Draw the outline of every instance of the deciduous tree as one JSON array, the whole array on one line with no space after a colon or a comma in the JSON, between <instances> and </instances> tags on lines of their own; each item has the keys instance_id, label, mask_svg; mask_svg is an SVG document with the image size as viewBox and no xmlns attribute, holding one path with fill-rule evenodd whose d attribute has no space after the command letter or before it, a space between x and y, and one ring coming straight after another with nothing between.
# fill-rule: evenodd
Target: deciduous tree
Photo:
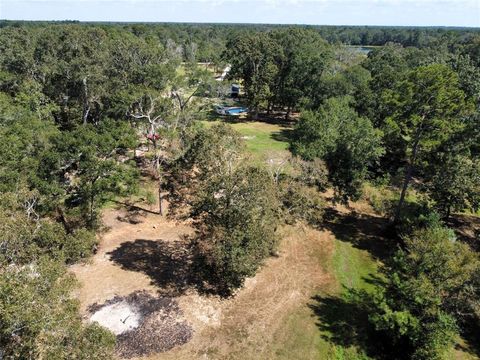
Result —
<instances>
[{"instance_id":1,"label":"deciduous tree","mask_svg":"<svg viewBox=\"0 0 480 360\"><path fill-rule=\"evenodd\" d=\"M359 117L357 113L349 106L349 98L333 98L326 101L324 106L317 112L309 111L303 113L301 118L295 129L292 144L292 151L305 159L310 160L317 158L323 159L326 163L329 171L329 178L333 185L339 198L343 201L350 199L357 199L361 193L361 184L367 175L369 166L373 165L383 152L381 145L381 133L373 127L368 119Z\"/></svg>"},{"instance_id":2,"label":"deciduous tree","mask_svg":"<svg viewBox=\"0 0 480 360\"><path fill-rule=\"evenodd\" d=\"M229 294L242 285L246 277L253 276L266 258L273 253L277 243L277 236L275 231L278 223L278 203L276 191L273 180L264 169L243 165L235 168L207 182L202 183L193 205L193 213L198 222L197 227L198 236L195 240L194 245L197 254L204 264L206 272L211 278L211 283L221 292Z\"/></svg>"}]
</instances>

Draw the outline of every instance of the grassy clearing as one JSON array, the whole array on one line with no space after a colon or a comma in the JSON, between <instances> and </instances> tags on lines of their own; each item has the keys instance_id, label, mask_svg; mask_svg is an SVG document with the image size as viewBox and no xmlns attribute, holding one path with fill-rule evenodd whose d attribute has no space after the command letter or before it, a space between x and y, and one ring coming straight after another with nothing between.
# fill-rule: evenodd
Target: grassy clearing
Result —
<instances>
[{"instance_id":1,"label":"grassy clearing","mask_svg":"<svg viewBox=\"0 0 480 360\"><path fill-rule=\"evenodd\" d=\"M385 246L381 239L374 240L379 233L378 224L384 223L382 218L368 216L363 220L349 222L347 214L343 214L332 235L333 251L326 252L315 246L310 246L309 256L312 261L318 263L331 278L328 282L310 288L308 299L290 311L281 319L281 323L273 333L268 349L262 349L262 355L254 358L293 359L360 360L369 360L361 349L362 335L355 334L355 328L361 328L367 321L365 314L358 314L358 309L353 308L343 301L347 288L369 291L372 287L368 279L378 274L379 266L378 256L384 254ZM264 159L267 155L278 151L288 153L288 144L286 136L289 130L280 126L259 122L240 122L231 124L245 139L249 151L259 159ZM397 194L390 189L370 186L367 196L359 203L354 205L362 215L364 207L379 214L386 214ZM473 360L475 356L459 349L454 351L452 358L458 360ZM419 202L415 192L409 192L408 201ZM289 272L294 273L298 265L294 265ZM240 341L244 336L240 334L234 342ZM214 122L205 122L208 127Z\"/></svg>"},{"instance_id":2,"label":"grassy clearing","mask_svg":"<svg viewBox=\"0 0 480 360\"><path fill-rule=\"evenodd\" d=\"M361 338L352 330L353 334L343 332L351 327L355 328L359 324L359 330L367 321L366 317L359 316L357 311L341 301L331 300L336 298L341 299L346 293L347 288L370 291L374 286L367 280L373 275L378 275L379 264L368 251L359 249L342 236L343 240L335 239L335 250L330 261L330 270L334 275L335 281L330 288L319 289L318 297L330 300L324 302L325 306L319 311L313 311L305 307L290 316L285 325L291 333L291 338L285 351L286 356L281 358L296 358L290 354L298 353L304 347L308 355L305 359L360 360L366 360L370 359L354 341L348 341L349 336ZM459 337L457 345L449 354L448 359L457 360L473 360L479 358L469 344ZM312 325L316 320L316 326Z\"/></svg>"},{"instance_id":3,"label":"grassy clearing","mask_svg":"<svg viewBox=\"0 0 480 360\"><path fill-rule=\"evenodd\" d=\"M278 258L272 258L251 284L241 291L237 297L226 302L218 309L223 315L219 327L209 328L199 333L191 343L172 351L152 356L151 360L187 359L208 357L214 359L292 359L369 360L363 353L355 332L359 324L366 324L366 316L358 316L358 310L343 301L347 288L370 290L371 286L366 279L378 273L379 262L375 258L381 251L371 248L372 244L382 247L374 238L378 233L374 222L383 219L366 214L378 205L377 213L384 212L384 200L394 196L388 191L381 194L372 186L368 195L359 203L354 205L358 214L365 215L363 220L352 220L344 210L339 209L338 220L330 224L331 231L304 232L292 227L282 242L282 255ZM290 129L277 125L259 122L241 122L231 124L245 139L248 151L260 162L273 153L288 153L287 133ZM452 360L474 360L475 356L460 348L452 353ZM153 227L141 225L141 233L135 233L136 237L148 238L143 232ZM201 302L217 310L215 303L209 304L210 300L201 298ZM207 127L222 120L203 122ZM148 189L137 197L147 199ZM187 304L195 304L191 297L183 301ZM204 316L201 308L192 312Z\"/></svg>"},{"instance_id":4,"label":"grassy clearing","mask_svg":"<svg viewBox=\"0 0 480 360\"><path fill-rule=\"evenodd\" d=\"M329 342L322 334L316 323L315 315L313 315L311 310L308 306L304 306L288 316L285 321L282 331L275 334L275 342L272 351L277 359L331 359L332 346Z\"/></svg>"},{"instance_id":5,"label":"grassy clearing","mask_svg":"<svg viewBox=\"0 0 480 360\"><path fill-rule=\"evenodd\" d=\"M317 294L318 298L330 299L325 302L322 310L316 310L318 305L313 296L311 301L298 309L287 317L281 331L275 335L275 358L282 359L352 359L368 359L356 346L339 344L335 339L340 335L334 332L338 324L333 320L338 314L338 322L343 324L344 321L349 321L349 309L344 307L339 300L338 304L334 300L337 296L340 300L345 287L357 289L368 289L371 285L364 280L377 272L378 264L367 251L357 249L351 243L334 239L335 249L330 259L318 258L318 261L328 262L328 269L334 276L334 281L329 286L318 289ZM320 318L318 312L322 313Z\"/></svg>"},{"instance_id":6,"label":"grassy clearing","mask_svg":"<svg viewBox=\"0 0 480 360\"><path fill-rule=\"evenodd\" d=\"M252 153L253 156L262 161L269 153L277 152L287 154L288 154L288 146L287 135L291 128L286 128L280 125L272 124L261 122L248 122L231 123L230 125L244 137L248 151ZM206 121L202 122L207 126L210 126L221 121L220 119L215 121Z\"/></svg>"},{"instance_id":7,"label":"grassy clearing","mask_svg":"<svg viewBox=\"0 0 480 360\"><path fill-rule=\"evenodd\" d=\"M332 281L312 290L308 302L302 304L285 316L282 323L273 335L273 340L266 352L273 359L361 359L363 355L355 346L343 346L331 340L337 335L330 324L320 319L314 308L316 304L315 296L322 297L341 297L346 288L363 289L368 289L371 285L365 281L370 275L377 273L378 263L368 251L359 249L353 245L355 239L348 240L348 232L342 236L342 240L333 238L334 252L316 251L313 246L309 255L312 259L323 267L326 272L332 276ZM259 122L241 122L230 124L245 138L247 149L258 159L262 160L270 154L278 152L288 154L288 144L286 135L290 129L277 125ZM217 121L204 121L206 126L210 126ZM326 316L331 320L331 316Z\"/></svg>"},{"instance_id":8,"label":"grassy clearing","mask_svg":"<svg viewBox=\"0 0 480 360\"><path fill-rule=\"evenodd\" d=\"M282 126L258 122L249 122L247 123L243 123L231 124L235 129L244 136L246 141L248 150L257 155L265 154L272 151L284 151L288 149L288 143L286 142L286 138L282 137Z\"/></svg>"},{"instance_id":9,"label":"grassy clearing","mask_svg":"<svg viewBox=\"0 0 480 360\"><path fill-rule=\"evenodd\" d=\"M363 289L367 290L371 288L371 284L365 281L370 276L376 274L378 270L378 264L367 251L357 249L350 243L337 240L335 242L335 251L332 263L334 273L337 280L337 292L341 294L343 287L358 289Z\"/></svg>"}]
</instances>

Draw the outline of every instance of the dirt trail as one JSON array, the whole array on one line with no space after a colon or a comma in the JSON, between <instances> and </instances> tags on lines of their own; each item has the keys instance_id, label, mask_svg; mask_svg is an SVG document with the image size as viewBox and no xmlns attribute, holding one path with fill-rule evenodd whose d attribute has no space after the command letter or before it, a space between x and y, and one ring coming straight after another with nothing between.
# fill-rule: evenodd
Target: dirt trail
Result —
<instances>
[{"instance_id":1,"label":"dirt trail","mask_svg":"<svg viewBox=\"0 0 480 360\"><path fill-rule=\"evenodd\" d=\"M230 299L221 299L215 296L200 295L193 289L182 290L176 297L182 310L184 319L192 326L194 333L192 340L167 352L150 355L147 359L272 359L273 334L280 330L289 314L307 303L309 298L319 286L327 286L332 280L320 259L328 259L333 251L333 235L326 231L318 231L300 226L282 228L283 239L277 257L268 259L265 265L254 278L248 279L243 289ZM104 223L111 229L102 235L98 252L89 264L72 266L72 270L81 282L81 288L77 291L82 311L86 312L87 307L94 303L102 303L116 295L125 296L135 291L146 290L154 294L164 292L172 284L171 277L177 274L181 259L172 254L156 257L155 251L173 248L182 244L182 237L192 231L189 226L170 221L150 212L139 212L131 222L127 221L129 214L126 210L105 210ZM116 255L117 261L111 258ZM121 255L116 254L122 249Z\"/></svg>"}]
</instances>

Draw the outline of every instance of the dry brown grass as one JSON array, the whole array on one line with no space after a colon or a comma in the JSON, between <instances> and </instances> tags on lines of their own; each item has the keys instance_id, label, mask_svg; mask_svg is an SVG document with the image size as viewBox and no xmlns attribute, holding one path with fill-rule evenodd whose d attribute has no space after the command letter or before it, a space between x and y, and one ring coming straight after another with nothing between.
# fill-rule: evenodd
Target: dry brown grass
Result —
<instances>
[{"instance_id":1,"label":"dry brown grass","mask_svg":"<svg viewBox=\"0 0 480 360\"><path fill-rule=\"evenodd\" d=\"M151 355L148 359L262 359L273 358L273 349L279 346L275 344L274 334L281 332L289 314L299 308L304 307L319 285L328 288L333 280L326 270L326 263L334 250L333 237L328 231L318 231L300 225L286 227L281 230L282 240L278 256L267 260L265 264L255 277L247 280L245 286L229 299L224 299L214 296L200 295L193 288L181 293L176 298L187 322L192 326L194 333L191 341L167 352ZM85 313L88 306L94 303L102 303L115 296L126 296L136 291L145 290L152 293L161 293L163 289L146 272L130 270L111 260L109 253L138 239L153 241L170 242L176 246L181 246L184 234L189 234L192 230L187 224L171 221L149 212L142 211L132 214L123 209L107 209L104 215L104 223L109 229L102 235L98 252L88 264L72 266L71 270L81 282L77 295L81 303L81 309ZM325 259L324 264L318 259Z\"/></svg>"},{"instance_id":2,"label":"dry brown grass","mask_svg":"<svg viewBox=\"0 0 480 360\"><path fill-rule=\"evenodd\" d=\"M97 252L87 264L77 264L71 267L71 271L75 274L81 285L77 295L81 305L81 310L85 311L88 305L95 303L102 303L116 295L125 296L135 291L146 290L154 293L158 290L153 284L149 276L141 272L125 270L111 260L108 253L116 249L123 243L132 242L138 239L156 240L161 239L168 241L180 241L183 235L191 233L192 229L187 224L180 224L151 213L143 211L134 214L122 208L120 209L108 209L104 212L103 221L108 230L103 234L99 235L100 239L100 244ZM150 208L145 205L146 209L150 211L157 208L156 204Z\"/></svg>"},{"instance_id":3,"label":"dry brown grass","mask_svg":"<svg viewBox=\"0 0 480 360\"><path fill-rule=\"evenodd\" d=\"M204 297L197 294L191 294L183 297L180 302L186 318L194 325L195 333L191 342L169 352L153 355L149 359L269 359L274 357L273 350L276 346L274 335L279 332L289 314L299 308L305 306L313 292L320 286L328 287L332 279L318 259L320 253L324 254L326 259L333 250L333 242L330 234L296 226L283 229L284 235L279 256L268 260L263 268L254 278L248 279L244 287L231 299L220 299L216 297Z\"/></svg>"}]
</instances>

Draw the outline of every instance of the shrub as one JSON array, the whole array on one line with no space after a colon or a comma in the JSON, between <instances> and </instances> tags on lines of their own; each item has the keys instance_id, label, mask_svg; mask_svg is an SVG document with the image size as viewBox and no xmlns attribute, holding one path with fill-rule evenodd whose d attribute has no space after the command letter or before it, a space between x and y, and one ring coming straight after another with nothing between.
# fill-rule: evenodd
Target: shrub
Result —
<instances>
[{"instance_id":1,"label":"shrub","mask_svg":"<svg viewBox=\"0 0 480 360\"><path fill-rule=\"evenodd\" d=\"M292 224L297 221L304 221L313 226L317 226L322 222L325 208L325 202L320 193L314 188L297 183L298 182L288 183L285 182L280 185L281 187L280 191L282 204L285 214L286 222Z\"/></svg>"},{"instance_id":2,"label":"shrub","mask_svg":"<svg viewBox=\"0 0 480 360\"><path fill-rule=\"evenodd\" d=\"M29 218L26 213L18 210L7 211L0 208L0 247L2 250L0 253L0 265L15 264L25 264L35 260L38 256L45 255L55 259L61 259L68 263L73 263L90 256L95 248L97 241L94 233L85 229L78 229L69 234L65 230L63 226L48 219L39 219Z\"/></svg>"},{"instance_id":3,"label":"shrub","mask_svg":"<svg viewBox=\"0 0 480 360\"><path fill-rule=\"evenodd\" d=\"M362 193L362 199L366 201L373 209L377 214L384 216L391 213L392 208L392 204L396 201L396 195L392 190L385 186L375 186L369 183L364 183Z\"/></svg>"},{"instance_id":4,"label":"shrub","mask_svg":"<svg viewBox=\"0 0 480 360\"><path fill-rule=\"evenodd\" d=\"M157 196L151 191L148 191L145 193L146 201L149 205L153 205L156 204L157 200Z\"/></svg>"}]
</instances>

